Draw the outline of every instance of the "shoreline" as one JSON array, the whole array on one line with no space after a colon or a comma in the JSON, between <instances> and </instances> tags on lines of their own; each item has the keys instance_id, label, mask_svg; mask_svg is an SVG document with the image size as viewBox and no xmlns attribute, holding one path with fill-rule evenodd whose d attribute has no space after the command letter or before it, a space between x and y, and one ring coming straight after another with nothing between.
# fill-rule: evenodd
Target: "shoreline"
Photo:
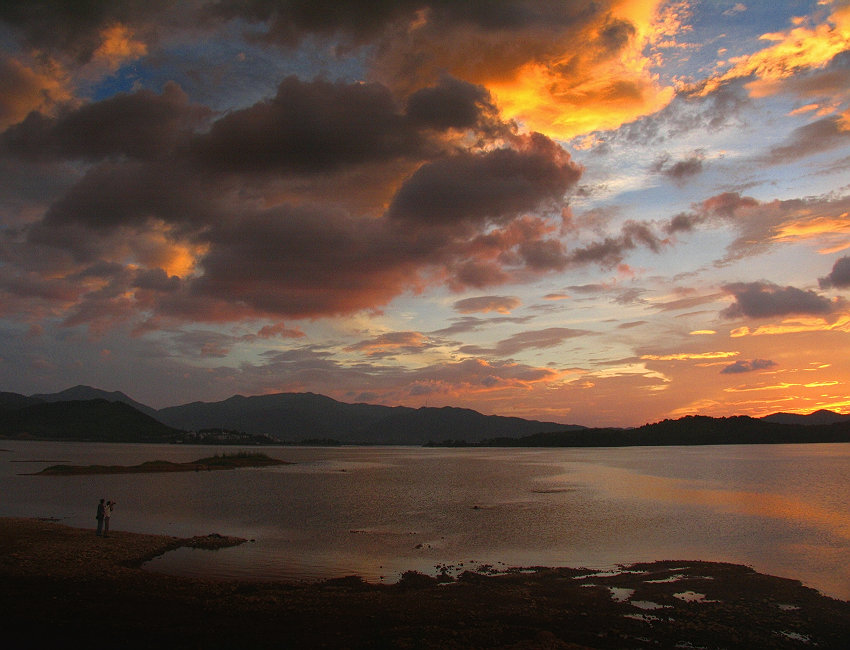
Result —
<instances>
[{"instance_id":1,"label":"shoreline","mask_svg":"<svg viewBox=\"0 0 850 650\"><path fill-rule=\"evenodd\" d=\"M112 531L107 539L98 538L93 531L42 520L0 517L0 610L5 629L22 634L35 648L45 642L60 642L66 647L83 647L106 633L126 647L264 647L573 648L672 647L678 644L707 647L843 647L850 632L850 602L829 598L795 580L760 574L742 565L693 561L668 561L631 565L618 572L536 567L491 575L468 572L442 584L432 577L407 571L397 584L370 584L355 576L313 583L297 583L189 578L156 573L139 568L145 561L184 546L218 548L247 541L215 535L185 538Z\"/></svg>"}]
</instances>

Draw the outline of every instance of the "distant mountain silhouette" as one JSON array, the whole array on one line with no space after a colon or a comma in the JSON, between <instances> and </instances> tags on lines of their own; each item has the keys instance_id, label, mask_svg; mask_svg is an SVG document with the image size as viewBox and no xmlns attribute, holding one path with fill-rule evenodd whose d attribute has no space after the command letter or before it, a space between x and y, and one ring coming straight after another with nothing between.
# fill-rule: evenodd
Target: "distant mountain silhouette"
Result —
<instances>
[{"instance_id":1,"label":"distant mountain silhouette","mask_svg":"<svg viewBox=\"0 0 850 650\"><path fill-rule=\"evenodd\" d=\"M418 445L429 441L448 437L473 442L496 436L518 436L545 431L583 429L579 426L498 416L487 416L469 409L424 407L418 408L343 403L328 397L311 393L281 393L254 397L235 396L223 401L210 403L199 402L161 409L157 417L171 426L193 430L212 427L221 427L259 434L267 434L289 442L313 438L333 439L348 443Z\"/></svg>"},{"instance_id":2,"label":"distant mountain silhouette","mask_svg":"<svg viewBox=\"0 0 850 650\"><path fill-rule=\"evenodd\" d=\"M10 438L110 442L174 442L181 439L183 433L122 402L96 399L94 400L45 402L15 408L0 408L0 436Z\"/></svg>"},{"instance_id":3,"label":"distant mountain silhouette","mask_svg":"<svg viewBox=\"0 0 850 650\"><path fill-rule=\"evenodd\" d=\"M787 413L777 413L761 418L764 421L782 424L817 425L826 425L844 422L850 422L850 414L846 415L827 410L822 409L806 415Z\"/></svg>"},{"instance_id":4,"label":"distant mountain silhouette","mask_svg":"<svg viewBox=\"0 0 850 650\"><path fill-rule=\"evenodd\" d=\"M151 417L157 417L157 410L132 399L125 394L119 391L108 392L103 390L84 385L78 385L58 393L48 394L35 394L30 397L45 402L83 401L99 399L103 399L112 402L119 402L127 404Z\"/></svg>"},{"instance_id":5,"label":"distant mountain silhouette","mask_svg":"<svg viewBox=\"0 0 850 650\"><path fill-rule=\"evenodd\" d=\"M483 441L481 446L554 447L596 447L763 444L850 442L850 422L816 425L774 423L745 416L737 416L726 418L714 418L703 416L688 416L675 420L667 420L630 429L588 429L581 431L543 433L517 438L502 438Z\"/></svg>"},{"instance_id":6,"label":"distant mountain silhouette","mask_svg":"<svg viewBox=\"0 0 850 650\"><path fill-rule=\"evenodd\" d=\"M44 401L34 397L28 397L20 394L9 392L0 392L0 409L12 409L14 410L22 408L26 406L42 403Z\"/></svg>"},{"instance_id":7,"label":"distant mountain silhouette","mask_svg":"<svg viewBox=\"0 0 850 650\"><path fill-rule=\"evenodd\" d=\"M0 436L48 439L144 442L192 442L201 438L184 433L213 429L268 437L289 443L310 440L337 441L350 444L372 444L476 446L534 446L599 447L614 446L850 442L850 416L823 410L806 416L779 413L759 419L742 416L723 418L692 416L631 428L595 428L483 414L473 410L453 407L392 407L359 403L350 405L315 393L285 393L248 397L237 395L219 402L196 402L157 410L135 401L119 391L109 392L86 386L77 386L58 393L27 396L0 391Z\"/></svg>"}]
</instances>

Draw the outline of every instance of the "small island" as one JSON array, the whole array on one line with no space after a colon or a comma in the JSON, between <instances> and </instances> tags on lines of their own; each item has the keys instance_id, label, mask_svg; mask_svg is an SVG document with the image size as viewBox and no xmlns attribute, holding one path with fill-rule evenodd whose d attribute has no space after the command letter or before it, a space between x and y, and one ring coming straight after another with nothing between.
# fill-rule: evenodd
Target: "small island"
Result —
<instances>
[{"instance_id":1,"label":"small island","mask_svg":"<svg viewBox=\"0 0 850 650\"><path fill-rule=\"evenodd\" d=\"M179 463L160 460L148 461L134 466L108 465L92 465L82 466L61 464L48 467L33 475L77 475L175 472L227 470L250 467L261 467L292 464L290 462L272 458L262 453L254 453L240 452L233 454L226 454L203 458L194 461Z\"/></svg>"}]
</instances>

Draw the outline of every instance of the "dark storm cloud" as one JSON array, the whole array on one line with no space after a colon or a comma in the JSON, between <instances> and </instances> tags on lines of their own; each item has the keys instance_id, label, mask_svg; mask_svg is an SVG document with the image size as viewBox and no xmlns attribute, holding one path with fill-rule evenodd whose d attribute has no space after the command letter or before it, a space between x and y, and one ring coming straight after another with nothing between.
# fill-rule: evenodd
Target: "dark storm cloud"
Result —
<instances>
[{"instance_id":1,"label":"dark storm cloud","mask_svg":"<svg viewBox=\"0 0 850 650\"><path fill-rule=\"evenodd\" d=\"M132 283L132 287L160 292L169 293L177 291L181 285L181 279L177 276L170 276L162 269L158 268L138 271Z\"/></svg>"},{"instance_id":2,"label":"dark storm cloud","mask_svg":"<svg viewBox=\"0 0 850 650\"><path fill-rule=\"evenodd\" d=\"M839 288L845 288L850 287L850 256L845 256L836 261L830 273L825 277L819 279L819 284L821 288L828 288L832 287Z\"/></svg>"},{"instance_id":3,"label":"dark storm cloud","mask_svg":"<svg viewBox=\"0 0 850 650\"><path fill-rule=\"evenodd\" d=\"M245 173L264 171L311 173L337 170L348 165L385 161L400 157L420 158L438 155L443 147L440 140L425 130L474 129L479 128L497 133L506 129L498 122L489 94L484 88L448 77L441 79L437 85L419 90L408 99L406 113L402 111L388 88L380 83L334 83L322 80L303 81L292 75L279 84L276 96L247 108L231 112L215 122L209 132L198 137L194 144L194 152L204 164L213 168Z\"/></svg>"},{"instance_id":4,"label":"dark storm cloud","mask_svg":"<svg viewBox=\"0 0 850 650\"><path fill-rule=\"evenodd\" d=\"M56 117L49 117L34 111L22 122L9 128L2 136L2 142L10 152L26 159L76 159L95 160L123 156L140 159L149 159L173 154L176 146L194 129L202 125L213 114L209 109L190 103L187 96L176 84L168 83L160 94L145 89L131 94L119 94L111 98L85 105L74 110L65 110Z\"/></svg>"},{"instance_id":5,"label":"dark storm cloud","mask_svg":"<svg viewBox=\"0 0 850 650\"><path fill-rule=\"evenodd\" d=\"M559 202L567 190L577 182L582 170L559 145L541 134L535 133L527 138L523 138L519 149L502 148L483 153L462 153L424 165L409 179L396 195L388 211L390 218L411 222L428 223L479 222L486 220L503 221L523 212L533 210L548 202Z\"/></svg>"},{"instance_id":6,"label":"dark storm cloud","mask_svg":"<svg viewBox=\"0 0 850 650\"><path fill-rule=\"evenodd\" d=\"M408 96L406 107L406 114L413 123L440 130L473 128L481 123L482 117L487 116L495 122L497 110L493 104L489 92L482 86L472 84L444 75L435 86L423 88Z\"/></svg>"},{"instance_id":7,"label":"dark storm cloud","mask_svg":"<svg viewBox=\"0 0 850 650\"><path fill-rule=\"evenodd\" d=\"M102 30L116 23L140 23L155 17L168 8L180 5L174 0L4 0L0 5L0 21L14 29L28 46L71 55L81 63L87 63L102 42Z\"/></svg>"},{"instance_id":8,"label":"dark storm cloud","mask_svg":"<svg viewBox=\"0 0 850 650\"><path fill-rule=\"evenodd\" d=\"M194 148L201 161L210 167L243 173L272 170L287 172L310 173L337 169L349 165L403 156L420 156L424 143L419 133L399 111L389 90L379 83L359 84L333 83L321 80L305 82L290 76L281 83L275 97L245 109L234 111L215 122L209 132L199 137Z\"/></svg>"},{"instance_id":9,"label":"dark storm cloud","mask_svg":"<svg viewBox=\"0 0 850 650\"><path fill-rule=\"evenodd\" d=\"M458 2L454 0L356 0L345 2L306 0L217 0L209 4L209 12L227 19L240 18L249 22L266 23L268 31L266 37L286 45L296 45L306 34L348 34L358 43L375 37L397 20L411 21L419 11L428 10L431 20L440 25L463 23L487 31L502 31L570 24L579 16L594 12L594 5L586 2L566 3L547 0L491 0L487 2ZM622 38L617 25L611 25L606 37L614 48Z\"/></svg>"},{"instance_id":10,"label":"dark storm cloud","mask_svg":"<svg viewBox=\"0 0 850 650\"><path fill-rule=\"evenodd\" d=\"M64 95L63 90L59 84L52 84L41 75L14 58L0 51L0 86L3 90L0 94L0 130L21 120L32 110L52 105L58 98L54 94Z\"/></svg>"},{"instance_id":11,"label":"dark storm cloud","mask_svg":"<svg viewBox=\"0 0 850 650\"><path fill-rule=\"evenodd\" d=\"M812 315L825 316L834 313L838 305L812 291L808 291L789 286L783 287L768 282L754 282L750 283L735 283L724 285L723 290L735 297L735 303L723 311L722 315L729 318L747 317L752 318L766 318L790 315Z\"/></svg>"},{"instance_id":12,"label":"dark storm cloud","mask_svg":"<svg viewBox=\"0 0 850 650\"><path fill-rule=\"evenodd\" d=\"M152 218L171 223L207 221L215 211L213 205L217 198L213 187L190 168L169 162L161 165L148 165L134 161L124 162L103 162L91 170L61 198L50 206L42 223L33 226L29 234L34 241L51 242L51 231L73 224L81 224L96 230L106 230L122 225L142 226Z\"/></svg>"},{"instance_id":13,"label":"dark storm cloud","mask_svg":"<svg viewBox=\"0 0 850 650\"><path fill-rule=\"evenodd\" d=\"M3 254L8 286L23 290L29 273L63 276L107 262L128 269L109 279L109 289L90 282L67 324L126 320L136 310L147 315L146 328L188 318L217 321L253 316L317 317L377 308L407 290L418 290L439 277L453 288L492 286L515 277L563 267L563 251L546 219L527 213L559 204L583 172L562 147L542 134L519 136L498 123L486 90L448 77L400 102L381 84L304 81L285 78L274 97L216 118L209 109L190 103L180 87L169 83L160 94L144 90L67 108L54 115L35 113L3 134L0 154L5 161L45 165L71 162L78 180L47 206L42 217L23 227ZM364 210L337 189L336 179L393 194L371 204L391 206Z\"/></svg>"},{"instance_id":14,"label":"dark storm cloud","mask_svg":"<svg viewBox=\"0 0 850 650\"><path fill-rule=\"evenodd\" d=\"M434 252L386 227L382 220L352 218L345 212L318 206L285 206L264 212L230 219L211 229L204 237L211 250L200 260L205 273L191 283L192 294L227 302L238 302L260 312L305 316L347 313L386 303L416 279L420 267L430 261L428 255Z\"/></svg>"},{"instance_id":15,"label":"dark storm cloud","mask_svg":"<svg viewBox=\"0 0 850 650\"><path fill-rule=\"evenodd\" d=\"M773 367L777 365L773 360L754 359L752 360L739 360L723 368L720 372L722 374L735 374L746 373Z\"/></svg>"},{"instance_id":16,"label":"dark storm cloud","mask_svg":"<svg viewBox=\"0 0 850 650\"><path fill-rule=\"evenodd\" d=\"M212 15L227 19L242 19L249 22L268 24L266 38L290 46L297 45L305 35L312 33L330 35L336 33L348 33L358 41L373 37L384 29L387 24L402 17L409 17L425 3L419 1L371 0L344 2L328 2L304 0L214 0L207 5L207 11Z\"/></svg>"}]
</instances>

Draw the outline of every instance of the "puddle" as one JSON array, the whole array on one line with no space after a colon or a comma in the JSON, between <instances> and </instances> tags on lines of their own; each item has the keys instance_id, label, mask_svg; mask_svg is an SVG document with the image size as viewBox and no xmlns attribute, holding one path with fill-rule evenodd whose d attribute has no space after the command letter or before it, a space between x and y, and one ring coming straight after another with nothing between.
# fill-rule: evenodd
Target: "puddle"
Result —
<instances>
[{"instance_id":1,"label":"puddle","mask_svg":"<svg viewBox=\"0 0 850 650\"><path fill-rule=\"evenodd\" d=\"M637 608L645 610L652 610L670 608L671 606L667 605L663 605L650 601L630 601L631 605Z\"/></svg>"},{"instance_id":2,"label":"puddle","mask_svg":"<svg viewBox=\"0 0 850 650\"><path fill-rule=\"evenodd\" d=\"M707 599L706 594L703 594L691 591L687 591L678 593L672 595L676 598L691 603L691 602L700 603L716 603L721 601Z\"/></svg>"},{"instance_id":3,"label":"puddle","mask_svg":"<svg viewBox=\"0 0 850 650\"><path fill-rule=\"evenodd\" d=\"M626 614L622 617L641 621L648 623L651 623L662 620L659 617L647 614Z\"/></svg>"},{"instance_id":4,"label":"puddle","mask_svg":"<svg viewBox=\"0 0 850 650\"><path fill-rule=\"evenodd\" d=\"M674 583L686 577L682 574L675 574L663 579L648 580L644 582L648 584Z\"/></svg>"},{"instance_id":5,"label":"puddle","mask_svg":"<svg viewBox=\"0 0 850 650\"><path fill-rule=\"evenodd\" d=\"M618 587L607 587L611 593L612 599L617 602L625 602L629 600L635 591L634 589Z\"/></svg>"}]
</instances>

